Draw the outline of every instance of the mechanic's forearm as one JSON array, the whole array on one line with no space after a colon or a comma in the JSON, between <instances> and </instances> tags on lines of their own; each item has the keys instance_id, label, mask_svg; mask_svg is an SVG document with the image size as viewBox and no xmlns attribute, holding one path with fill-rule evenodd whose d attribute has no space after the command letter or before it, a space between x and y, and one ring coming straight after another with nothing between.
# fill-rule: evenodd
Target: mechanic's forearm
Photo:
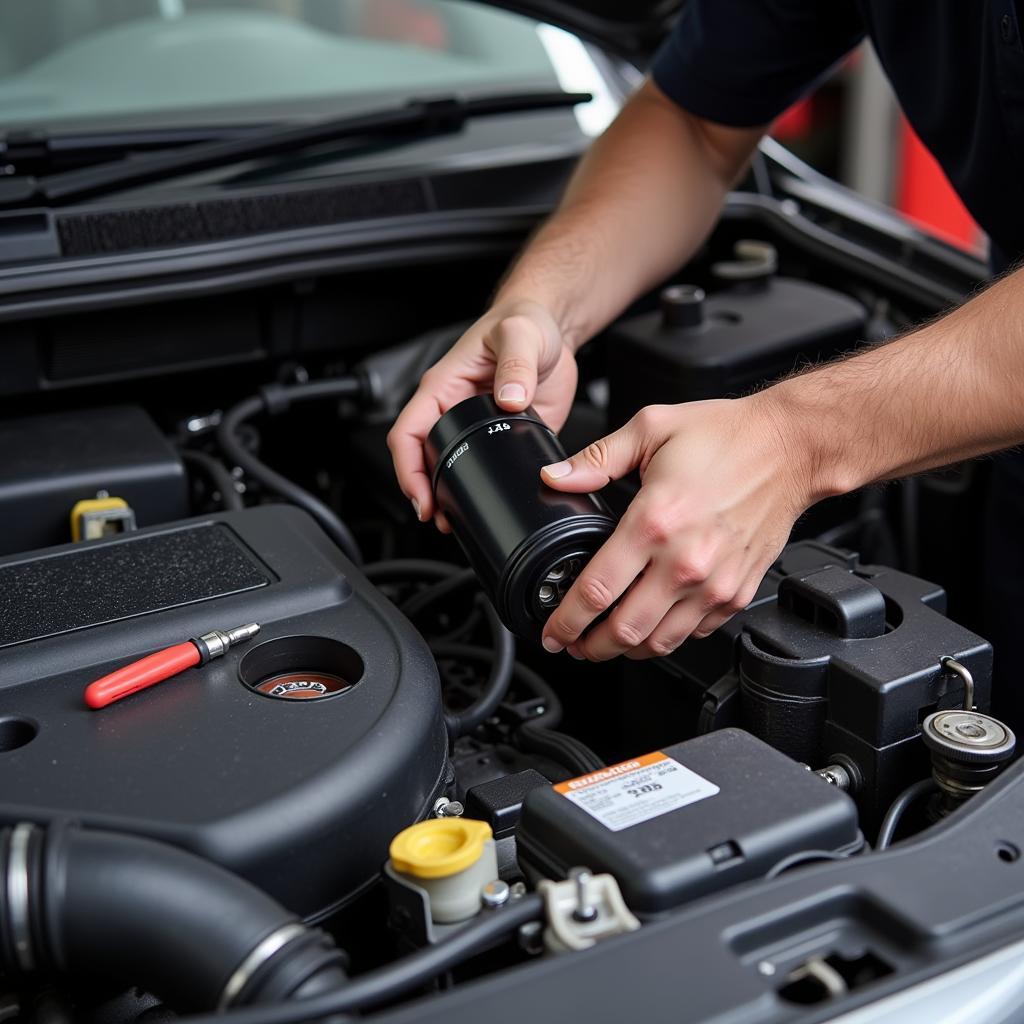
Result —
<instances>
[{"instance_id":1,"label":"mechanic's forearm","mask_svg":"<svg viewBox=\"0 0 1024 1024\"><path fill-rule=\"evenodd\" d=\"M867 484L941 466L1024 442L1024 272L1016 272L941 319L890 344L788 380L762 393L775 411L781 438L799 462L803 462L813 501Z\"/></svg>"},{"instance_id":2,"label":"mechanic's forearm","mask_svg":"<svg viewBox=\"0 0 1024 1024\"><path fill-rule=\"evenodd\" d=\"M738 130L711 125L685 113L648 81L626 105L617 119L593 145L578 167L558 210L534 237L501 286L495 302L523 300L539 301L555 316L568 343L576 347L594 335L642 293L659 282L690 257L710 231L728 189L745 168L761 134L761 130Z\"/></svg>"}]
</instances>

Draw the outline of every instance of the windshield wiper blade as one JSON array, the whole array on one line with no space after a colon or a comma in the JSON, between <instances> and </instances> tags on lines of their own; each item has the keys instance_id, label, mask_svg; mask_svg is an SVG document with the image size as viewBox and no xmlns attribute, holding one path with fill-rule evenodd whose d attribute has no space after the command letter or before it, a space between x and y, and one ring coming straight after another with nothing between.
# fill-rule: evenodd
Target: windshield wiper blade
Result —
<instances>
[{"instance_id":1,"label":"windshield wiper blade","mask_svg":"<svg viewBox=\"0 0 1024 1024\"><path fill-rule=\"evenodd\" d=\"M456 132L471 118L573 107L593 99L589 93L543 92L504 94L466 99L455 97L414 100L400 106L283 128L272 128L242 138L198 144L179 149L35 178L30 177L0 179L0 208L33 205L56 206L180 176L359 136L403 135L427 137Z\"/></svg>"},{"instance_id":2,"label":"windshield wiper blade","mask_svg":"<svg viewBox=\"0 0 1024 1024\"><path fill-rule=\"evenodd\" d=\"M33 129L13 129L0 136L0 162L16 169L12 172L24 177L52 173L57 169L67 170L126 158L131 155L169 150L185 146L250 137L254 134L281 127L281 121L218 126L130 128L55 133Z\"/></svg>"}]
</instances>

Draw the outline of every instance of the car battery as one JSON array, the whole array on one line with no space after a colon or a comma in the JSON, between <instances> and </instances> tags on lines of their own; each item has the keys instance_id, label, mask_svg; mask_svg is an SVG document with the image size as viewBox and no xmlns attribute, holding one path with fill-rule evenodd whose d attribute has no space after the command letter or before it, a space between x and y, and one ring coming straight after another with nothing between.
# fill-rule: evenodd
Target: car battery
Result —
<instances>
[{"instance_id":1,"label":"car battery","mask_svg":"<svg viewBox=\"0 0 1024 1024\"><path fill-rule=\"evenodd\" d=\"M741 729L724 729L552 786L534 789L527 795L517 833L519 861L528 877L563 879L574 865L615 876L628 908L638 915L655 915L746 880L760 878L807 858L840 857L858 853L863 847L855 804L848 796L799 764Z\"/></svg>"},{"instance_id":2,"label":"car battery","mask_svg":"<svg viewBox=\"0 0 1024 1024\"><path fill-rule=\"evenodd\" d=\"M609 425L617 428L644 406L740 396L793 371L802 363L831 358L862 342L868 321L864 307L843 294L806 281L767 275L717 289L709 294L694 286L678 285L662 290L659 309L620 320L608 332Z\"/></svg>"}]
</instances>

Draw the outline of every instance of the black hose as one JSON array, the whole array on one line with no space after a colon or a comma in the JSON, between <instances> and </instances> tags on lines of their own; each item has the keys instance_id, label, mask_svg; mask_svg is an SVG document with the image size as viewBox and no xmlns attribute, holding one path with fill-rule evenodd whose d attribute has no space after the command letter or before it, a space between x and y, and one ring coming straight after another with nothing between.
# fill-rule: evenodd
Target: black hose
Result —
<instances>
[{"instance_id":1,"label":"black hose","mask_svg":"<svg viewBox=\"0 0 1024 1024\"><path fill-rule=\"evenodd\" d=\"M226 510L241 510L244 506L244 502L235 487L235 482L226 467L221 462L205 452L191 449L183 449L178 452L185 463L199 469L207 478L209 482L220 495L222 507Z\"/></svg>"},{"instance_id":2,"label":"black hose","mask_svg":"<svg viewBox=\"0 0 1024 1024\"><path fill-rule=\"evenodd\" d=\"M805 850L795 852L783 858L770 868L764 876L766 880L771 880L798 866L813 863L817 863L847 859L849 854L825 850Z\"/></svg>"},{"instance_id":3,"label":"black hose","mask_svg":"<svg viewBox=\"0 0 1024 1024\"><path fill-rule=\"evenodd\" d=\"M477 581L476 573L471 569L464 569L449 576L413 595L402 604L401 609L406 616L411 619L433 603L457 591L468 584Z\"/></svg>"},{"instance_id":4,"label":"black hose","mask_svg":"<svg viewBox=\"0 0 1024 1024\"><path fill-rule=\"evenodd\" d=\"M523 722L515 731L514 742L520 750L547 758L575 774L586 774L604 767L604 761L586 745L575 738L552 728L560 720L562 712L561 704L553 689L534 672L518 662L513 662L511 677L545 700L546 707L542 716ZM491 651L483 647L435 640L430 646L435 657L488 662L495 661ZM502 696L472 728L494 713L507 691L506 685Z\"/></svg>"},{"instance_id":5,"label":"black hose","mask_svg":"<svg viewBox=\"0 0 1024 1024\"><path fill-rule=\"evenodd\" d=\"M374 562L363 567L362 571L367 578L377 584L406 581L410 579L445 579L463 571L461 567L450 563L426 559L417 559L409 558Z\"/></svg>"},{"instance_id":6,"label":"black hose","mask_svg":"<svg viewBox=\"0 0 1024 1024\"><path fill-rule=\"evenodd\" d=\"M514 667L513 674L514 680L523 686L535 696L543 700L544 704L543 714L532 720L549 729L555 729L560 724L563 712L561 701L554 688L549 684L537 673L522 663L517 661Z\"/></svg>"},{"instance_id":7,"label":"black hose","mask_svg":"<svg viewBox=\"0 0 1024 1024\"><path fill-rule=\"evenodd\" d=\"M251 1007L221 1015L189 1018L190 1024L300 1024L351 1011L371 1008L421 986L473 956L485 951L517 931L523 925L541 918L544 900L537 894L529 894L499 909L487 911L437 944L426 947L383 968L351 980L345 988L325 995L274 1006Z\"/></svg>"},{"instance_id":8,"label":"black hose","mask_svg":"<svg viewBox=\"0 0 1024 1024\"><path fill-rule=\"evenodd\" d=\"M362 564L362 555L353 534L336 513L317 497L273 469L244 447L237 435L241 424L262 413L279 414L295 403L324 398L358 397L363 394L364 385L357 377L346 377L290 386L266 387L260 394L244 399L225 413L217 429L217 441L225 456L268 490L305 509L348 557L357 564Z\"/></svg>"},{"instance_id":9,"label":"black hose","mask_svg":"<svg viewBox=\"0 0 1024 1024\"><path fill-rule=\"evenodd\" d=\"M887 811L880 827L875 845L875 851L884 850L890 846L903 815L912 803L935 788L935 783L931 777L914 783L898 795Z\"/></svg>"},{"instance_id":10,"label":"black hose","mask_svg":"<svg viewBox=\"0 0 1024 1024\"><path fill-rule=\"evenodd\" d=\"M515 658L515 642L513 636L502 624L490 602L481 597L479 601L494 638L494 651L484 651L492 666L480 697L469 707L460 712L445 712L445 721L450 741L454 743L458 738L472 732L495 713L505 697L511 682ZM465 645L440 643L431 645L435 657L459 657L458 651L463 651L462 656L475 656L464 652L482 650Z\"/></svg>"},{"instance_id":11,"label":"black hose","mask_svg":"<svg viewBox=\"0 0 1024 1024\"><path fill-rule=\"evenodd\" d=\"M340 952L323 932L307 928L263 892L222 868L185 851L149 839L76 827L20 825L0 832L0 969L6 977L55 974L141 987L178 1010L204 1010L317 996L346 984Z\"/></svg>"},{"instance_id":12,"label":"black hose","mask_svg":"<svg viewBox=\"0 0 1024 1024\"><path fill-rule=\"evenodd\" d=\"M538 674L517 662L514 669L513 679L545 701L545 713L522 723L516 731L515 738L516 745L525 752L543 756L566 768L575 774L585 774L605 767L605 763L594 751L581 741L570 735L556 730L562 715L561 703L554 689Z\"/></svg>"},{"instance_id":13,"label":"black hose","mask_svg":"<svg viewBox=\"0 0 1024 1024\"><path fill-rule=\"evenodd\" d=\"M480 698L462 712L445 712L445 720L450 742L470 733L495 713L507 693L515 662L515 640L500 620L490 602L481 596L478 600L494 642L494 651L468 645L437 642L430 644L435 657L459 657L490 661L491 670ZM421 602L419 593L408 599L401 609L407 613L411 605L415 613L434 601L471 581L475 577L472 571L449 563L419 559L398 559L366 566L364 571L368 579L377 584L406 580L410 578L426 578L440 581L422 593L429 596Z\"/></svg>"},{"instance_id":14,"label":"black hose","mask_svg":"<svg viewBox=\"0 0 1024 1024\"><path fill-rule=\"evenodd\" d=\"M574 775L585 775L605 767L605 762L587 746L572 736L543 726L534 722L526 722L517 731L515 737L516 744L523 752L544 757L562 766Z\"/></svg>"}]
</instances>

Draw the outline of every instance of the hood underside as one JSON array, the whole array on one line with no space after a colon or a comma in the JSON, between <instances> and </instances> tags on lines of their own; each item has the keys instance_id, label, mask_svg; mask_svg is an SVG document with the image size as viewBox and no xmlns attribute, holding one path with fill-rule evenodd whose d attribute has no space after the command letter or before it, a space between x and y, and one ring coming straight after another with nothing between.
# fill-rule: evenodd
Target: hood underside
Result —
<instances>
[{"instance_id":1,"label":"hood underside","mask_svg":"<svg viewBox=\"0 0 1024 1024\"><path fill-rule=\"evenodd\" d=\"M685 0L571 0L488 0L491 5L505 8L567 29L637 63L645 61L664 37Z\"/></svg>"}]
</instances>

